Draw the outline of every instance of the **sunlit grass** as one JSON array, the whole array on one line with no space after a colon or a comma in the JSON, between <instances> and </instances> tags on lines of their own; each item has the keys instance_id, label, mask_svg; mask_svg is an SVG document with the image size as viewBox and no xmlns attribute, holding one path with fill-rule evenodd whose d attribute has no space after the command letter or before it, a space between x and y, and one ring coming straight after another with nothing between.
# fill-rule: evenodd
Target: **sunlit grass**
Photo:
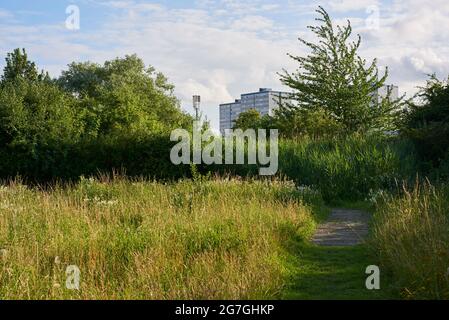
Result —
<instances>
[{"instance_id":1,"label":"sunlit grass","mask_svg":"<svg viewBox=\"0 0 449 320\"><path fill-rule=\"evenodd\" d=\"M285 248L283 244L291 239L306 238L313 232L315 225L310 204L322 205L319 194L309 190L298 191L292 183L275 181L182 181L171 184L117 179L113 181L83 179L78 184L70 186L55 186L51 189L28 188L15 181L0 188L0 299L262 299L279 297L286 284ZM81 272L80 291L66 289L66 268L70 265L77 265Z\"/></svg>"},{"instance_id":2,"label":"sunlit grass","mask_svg":"<svg viewBox=\"0 0 449 320\"><path fill-rule=\"evenodd\" d=\"M280 144L280 171L298 184L310 186L320 191L327 203L333 203L343 201L353 202L366 200L373 193L383 190L396 190L398 181L407 180L414 177L416 173L416 160L413 148L409 142L400 139L374 136L365 137L359 136L350 136L345 138L323 139L315 140L305 138L297 141L283 140Z\"/></svg>"},{"instance_id":3,"label":"sunlit grass","mask_svg":"<svg viewBox=\"0 0 449 320\"><path fill-rule=\"evenodd\" d=\"M405 191L402 197L387 197L381 204L375 216L373 235L373 246L377 250L385 268L392 273L399 286L403 288L402 293L404 298L415 299L449 299L449 190L447 186L436 188L428 185L417 185L412 191Z\"/></svg>"}]
</instances>

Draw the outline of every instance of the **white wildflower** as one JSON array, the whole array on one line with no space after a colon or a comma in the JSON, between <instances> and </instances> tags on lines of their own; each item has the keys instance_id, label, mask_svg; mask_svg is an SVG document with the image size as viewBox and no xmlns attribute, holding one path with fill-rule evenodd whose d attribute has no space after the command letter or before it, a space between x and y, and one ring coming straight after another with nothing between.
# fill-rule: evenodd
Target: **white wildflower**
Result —
<instances>
[{"instance_id":1,"label":"white wildflower","mask_svg":"<svg viewBox=\"0 0 449 320\"><path fill-rule=\"evenodd\" d=\"M107 200L103 200L98 202L99 205L108 206L113 206L117 204L118 202L117 200L113 200L105 201Z\"/></svg>"}]
</instances>

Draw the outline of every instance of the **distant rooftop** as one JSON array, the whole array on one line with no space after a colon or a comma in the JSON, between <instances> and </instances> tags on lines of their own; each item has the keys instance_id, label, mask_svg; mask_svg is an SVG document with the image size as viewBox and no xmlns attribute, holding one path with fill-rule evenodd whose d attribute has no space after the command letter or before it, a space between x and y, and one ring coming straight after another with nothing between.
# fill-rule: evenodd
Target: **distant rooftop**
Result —
<instances>
[{"instance_id":1,"label":"distant rooftop","mask_svg":"<svg viewBox=\"0 0 449 320\"><path fill-rule=\"evenodd\" d=\"M277 91L273 91L273 89L271 88L259 88L259 91L250 93L241 94L241 98L253 95L255 95L263 93L269 93L269 92L277 94L278 93L283 94L288 92ZM219 105L221 106L227 106L237 104L241 102L241 99L235 99L235 101L233 102L225 103Z\"/></svg>"},{"instance_id":2,"label":"distant rooftop","mask_svg":"<svg viewBox=\"0 0 449 320\"><path fill-rule=\"evenodd\" d=\"M258 92L257 92L242 94L242 96L252 95L254 94L267 92L271 92L273 90L270 88L260 88Z\"/></svg>"}]
</instances>

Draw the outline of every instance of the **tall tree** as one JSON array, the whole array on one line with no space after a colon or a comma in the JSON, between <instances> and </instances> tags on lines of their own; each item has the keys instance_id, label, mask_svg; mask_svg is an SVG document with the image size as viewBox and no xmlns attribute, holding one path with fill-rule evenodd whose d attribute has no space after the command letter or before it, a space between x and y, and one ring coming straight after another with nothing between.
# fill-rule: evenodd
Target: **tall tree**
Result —
<instances>
[{"instance_id":1,"label":"tall tree","mask_svg":"<svg viewBox=\"0 0 449 320\"><path fill-rule=\"evenodd\" d=\"M30 81L35 81L50 80L48 73L43 72L39 73L35 63L29 60L25 49L19 50L21 49L17 48L12 53L8 53L6 59L6 64L2 78L2 83L9 81L14 81L18 79L22 79Z\"/></svg>"},{"instance_id":2,"label":"tall tree","mask_svg":"<svg viewBox=\"0 0 449 320\"><path fill-rule=\"evenodd\" d=\"M281 75L281 82L294 90L293 97L294 103L281 107L279 114L285 117L302 119L310 113L316 112L323 113L327 119L331 119L340 125L343 133L364 132L374 129L384 130L392 127L396 112L399 107L401 98L392 102L389 95L380 101L374 101L373 94L384 85L388 75L388 70L380 77L376 59L369 64L357 54L361 44L361 36L357 36L354 42L351 37L352 29L350 21L343 27L339 26L335 28L329 14L321 7L316 11L321 17L316 19L321 25L307 27L319 38L316 44L300 38L300 42L310 48L310 53L306 57L288 55L300 64L296 72L290 73L285 70Z\"/></svg>"},{"instance_id":3,"label":"tall tree","mask_svg":"<svg viewBox=\"0 0 449 320\"><path fill-rule=\"evenodd\" d=\"M191 118L181 110L178 100L174 94L174 88L163 74L158 72L152 67L146 67L143 60L134 55L128 55L123 58L118 58L106 62L102 65L89 62L81 63L71 63L67 71L63 71L57 82L64 90L69 92L77 98L79 109L86 113L87 127L100 134L142 133L147 134L153 132L166 131L173 128L183 127L190 123Z\"/></svg>"},{"instance_id":4,"label":"tall tree","mask_svg":"<svg viewBox=\"0 0 449 320\"><path fill-rule=\"evenodd\" d=\"M249 110L241 113L238 117L235 122L234 129L240 129L244 130L251 129L258 129L260 126L261 118L261 114L255 109L251 109Z\"/></svg>"}]
</instances>

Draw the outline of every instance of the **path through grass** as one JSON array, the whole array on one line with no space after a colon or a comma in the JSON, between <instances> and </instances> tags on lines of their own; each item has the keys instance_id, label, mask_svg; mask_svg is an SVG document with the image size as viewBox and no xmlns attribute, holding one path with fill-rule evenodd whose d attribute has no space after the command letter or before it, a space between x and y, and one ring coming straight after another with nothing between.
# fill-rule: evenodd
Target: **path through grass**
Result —
<instances>
[{"instance_id":1,"label":"path through grass","mask_svg":"<svg viewBox=\"0 0 449 320\"><path fill-rule=\"evenodd\" d=\"M365 273L366 267L376 263L376 259L369 251L365 245L360 245L352 247L321 247L310 244L298 244L296 246L297 254L291 257L290 263L295 264L295 271L292 275L292 284L283 298L295 300L298 299L332 299L354 299L358 300L373 299L394 299L398 298L394 289L388 284L388 280L381 273L381 290L375 291L370 291L366 289L365 283L367 275Z\"/></svg>"},{"instance_id":2,"label":"path through grass","mask_svg":"<svg viewBox=\"0 0 449 320\"><path fill-rule=\"evenodd\" d=\"M368 276L365 272L368 266L379 264L377 257L370 249L367 244L360 244L355 246L339 247L320 246L313 244L309 241L305 242L298 241L290 244L288 250L292 254L289 258L289 266L292 271L291 278L291 284L283 297L285 299L295 300L300 299L312 300L317 299L329 299L333 300L348 299L352 300L387 299L398 299L397 291L391 284L386 274L381 274L381 290L377 290L371 291L367 289L365 283ZM324 217L320 217L321 223Z\"/></svg>"}]
</instances>

